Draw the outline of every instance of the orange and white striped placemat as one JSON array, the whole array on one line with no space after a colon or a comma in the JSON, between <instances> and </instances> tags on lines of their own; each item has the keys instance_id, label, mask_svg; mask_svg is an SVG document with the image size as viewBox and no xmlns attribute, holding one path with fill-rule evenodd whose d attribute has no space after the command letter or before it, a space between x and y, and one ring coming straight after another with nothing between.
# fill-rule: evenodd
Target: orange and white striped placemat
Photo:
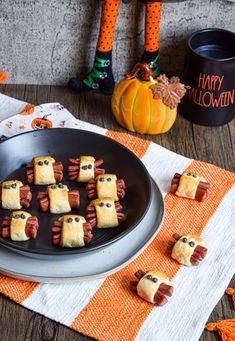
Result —
<instances>
[{"instance_id":1,"label":"orange and white striped placemat","mask_svg":"<svg viewBox=\"0 0 235 341\"><path fill-rule=\"evenodd\" d=\"M118 141L133 151L143 162L151 175L158 184L163 194L166 207L166 213L163 225L158 235L147 249L136 259L121 271L104 279L78 283L60 284L44 284L21 281L0 275L0 293L4 294L25 307L63 324L75 330L98 340L117 341L145 340L176 341L193 341L198 340L204 328L205 323L214 307L223 294L234 273L235 265L235 174L224 170L208 163L192 160L172 152L154 143L130 135L107 130L76 119L64 108L57 103L47 104L33 108L28 106L24 109L26 104L0 94L0 120L3 113L5 119L0 124L0 134L11 136L20 132L30 130L34 127L35 121L39 126L42 119L49 119L54 127L60 126L78 128L100 133ZM156 307L142 300L130 291L129 282L134 279L133 274L139 269L147 269L155 267L164 272L172 279L174 287L174 295L164 307ZM186 232L190 232L202 235L206 242L208 249L207 258L197 267L188 267L181 266L167 256L166 251L167 242L171 239L173 233L182 234ZM211 185L210 194L206 201L201 203L177 197L169 193L169 185L175 172L182 172L186 169L198 173L204 176ZM8 102L8 108L4 112L4 106ZM13 117L14 113L24 112Z\"/></svg>"}]
</instances>

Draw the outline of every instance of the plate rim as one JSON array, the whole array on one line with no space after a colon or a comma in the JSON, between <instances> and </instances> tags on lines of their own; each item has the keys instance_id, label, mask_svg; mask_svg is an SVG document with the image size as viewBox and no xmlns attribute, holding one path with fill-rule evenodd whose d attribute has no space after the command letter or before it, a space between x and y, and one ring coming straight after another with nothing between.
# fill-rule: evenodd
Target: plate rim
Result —
<instances>
[{"instance_id":1,"label":"plate rim","mask_svg":"<svg viewBox=\"0 0 235 341\"><path fill-rule=\"evenodd\" d=\"M100 137L119 146L130 154L136 159L144 172L148 183L148 193L147 198L148 202L145 209L143 214L136 223L131 226L128 230L124 231L112 239L88 249L84 248L78 248L59 252L55 251L48 251L42 252L35 250L29 250L20 245L14 245L12 246L11 242L0 237L0 245L7 247L8 246L14 249L22 251L26 253L36 254L46 256L54 256L59 258L60 256L84 254L89 252L93 252L111 244L119 240L129 234L133 230L135 229L137 225L141 222L146 215L150 206L151 200L152 191L151 182L151 177L146 167L139 157L137 157L134 152L133 152L124 145L117 141L105 135L104 135L84 129L68 128L57 128L59 127L45 130L34 130L15 135L8 138L0 142L1 145L9 141L22 135L28 135L33 134L43 135L48 133L48 131L73 131L77 133L81 132L83 133L95 135Z\"/></svg>"}]
</instances>

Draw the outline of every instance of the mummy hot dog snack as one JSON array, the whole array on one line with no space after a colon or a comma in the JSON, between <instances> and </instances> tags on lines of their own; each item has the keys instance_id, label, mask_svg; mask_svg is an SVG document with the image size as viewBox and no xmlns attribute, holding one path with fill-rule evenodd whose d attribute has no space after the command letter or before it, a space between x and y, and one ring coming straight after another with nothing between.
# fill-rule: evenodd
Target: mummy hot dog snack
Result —
<instances>
[{"instance_id":1,"label":"mummy hot dog snack","mask_svg":"<svg viewBox=\"0 0 235 341\"><path fill-rule=\"evenodd\" d=\"M115 203L113 199L111 198L104 198L102 199L98 199L94 200L87 206L87 210L88 214L86 216L87 221L91 224L92 228L94 227L101 228L110 228L118 226L121 222L125 221L125 215L122 211L122 205L118 202Z\"/></svg>"},{"instance_id":2,"label":"mummy hot dog snack","mask_svg":"<svg viewBox=\"0 0 235 341\"><path fill-rule=\"evenodd\" d=\"M172 258L179 262L181 264L188 266L195 265L199 265L200 261L201 261L205 258L207 251L207 249L203 240L200 236L195 235L191 234L186 234L182 236L178 235L179 234L174 234L173 236L176 241L177 242L169 242L168 245L168 250Z\"/></svg>"},{"instance_id":3,"label":"mummy hot dog snack","mask_svg":"<svg viewBox=\"0 0 235 341\"><path fill-rule=\"evenodd\" d=\"M210 184L201 176L191 172L184 172L182 175L178 173L175 174L172 180L171 185L171 190L170 188L171 193L173 193L178 196L196 200L198 201L202 201L206 199L208 195L208 191L210 187Z\"/></svg>"},{"instance_id":4,"label":"mummy hot dog snack","mask_svg":"<svg viewBox=\"0 0 235 341\"><path fill-rule=\"evenodd\" d=\"M62 247L67 247L71 248L82 247L89 243L92 239L93 235L92 234L92 228L89 222L87 222L83 216L75 215L64 215L63 217L59 218L59 220L54 222L52 229L52 233L57 233L53 236L52 241L53 245L59 245Z\"/></svg>"},{"instance_id":5,"label":"mummy hot dog snack","mask_svg":"<svg viewBox=\"0 0 235 341\"><path fill-rule=\"evenodd\" d=\"M55 184L48 186L47 191L48 192L39 192L37 198L39 205L40 209L42 212L46 212L50 211L50 212L55 214L66 213L71 211L71 209L78 209L80 204L80 200L79 191L77 190L71 190L70 192L67 186L62 184L62 183L57 184L59 185Z\"/></svg>"},{"instance_id":6,"label":"mummy hot dog snack","mask_svg":"<svg viewBox=\"0 0 235 341\"><path fill-rule=\"evenodd\" d=\"M104 174L96 177L96 179L89 180L87 186L86 185L87 195L90 200L98 197L99 198L104 198L108 197L112 198L116 201L125 197L125 187L126 189L125 183L123 179L117 179L116 175L114 174Z\"/></svg>"},{"instance_id":7,"label":"mummy hot dog snack","mask_svg":"<svg viewBox=\"0 0 235 341\"><path fill-rule=\"evenodd\" d=\"M27 183L31 184L33 183L36 185L47 185L54 184L54 183L62 181L63 177L63 164L60 162L56 162L55 159L50 156L40 156L33 158L32 164L27 164L26 167L27 168L26 173L26 179Z\"/></svg>"},{"instance_id":8,"label":"mummy hot dog snack","mask_svg":"<svg viewBox=\"0 0 235 341\"><path fill-rule=\"evenodd\" d=\"M68 167L68 174L69 180L73 181L82 182L87 182L92 179L93 179L97 176L105 173L104 169L98 167L103 164L103 160L97 160L92 156L79 156L81 157L76 159L74 158L69 158L69 161L74 164Z\"/></svg>"},{"instance_id":9,"label":"mummy hot dog snack","mask_svg":"<svg viewBox=\"0 0 235 341\"><path fill-rule=\"evenodd\" d=\"M13 211L10 217L5 217L3 220L1 230L1 234L2 238L11 238L11 240L16 241L26 241L30 239L30 238L34 239L36 238L39 225L38 223L38 219L36 216L32 216L28 212L20 211Z\"/></svg>"},{"instance_id":10,"label":"mummy hot dog snack","mask_svg":"<svg viewBox=\"0 0 235 341\"><path fill-rule=\"evenodd\" d=\"M151 269L146 272L139 270L134 274L140 281L131 281L131 287L133 291L137 292L138 295L145 300L151 303L161 306L168 302L166 296L172 296L173 292L173 286L170 285L170 280L165 274L158 271L154 269Z\"/></svg>"},{"instance_id":11,"label":"mummy hot dog snack","mask_svg":"<svg viewBox=\"0 0 235 341\"><path fill-rule=\"evenodd\" d=\"M4 181L1 185L0 183L0 203L2 207L2 208L11 210L14 209L21 209L22 207L27 208L31 205L30 204L32 198L32 194L28 185L24 186L22 182L17 180L12 180L8 181Z\"/></svg>"}]
</instances>

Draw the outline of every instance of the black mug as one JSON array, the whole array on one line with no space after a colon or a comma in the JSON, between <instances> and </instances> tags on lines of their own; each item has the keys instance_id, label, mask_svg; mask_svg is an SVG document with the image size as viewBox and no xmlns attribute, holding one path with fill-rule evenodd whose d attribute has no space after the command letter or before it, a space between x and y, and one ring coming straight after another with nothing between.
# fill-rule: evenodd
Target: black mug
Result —
<instances>
[{"instance_id":1,"label":"black mug","mask_svg":"<svg viewBox=\"0 0 235 341\"><path fill-rule=\"evenodd\" d=\"M187 92L180 105L180 112L185 118L194 123L207 126L218 126L230 122L235 116L235 33L226 30L218 29L205 29L194 33L188 40L183 75L183 83L191 87Z\"/></svg>"}]
</instances>

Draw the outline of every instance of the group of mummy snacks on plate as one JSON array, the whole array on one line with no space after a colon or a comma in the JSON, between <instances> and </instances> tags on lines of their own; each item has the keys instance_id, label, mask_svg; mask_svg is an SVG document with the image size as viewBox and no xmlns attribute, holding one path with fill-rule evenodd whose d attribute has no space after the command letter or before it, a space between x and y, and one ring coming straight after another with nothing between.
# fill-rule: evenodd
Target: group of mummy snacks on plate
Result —
<instances>
[{"instance_id":1,"label":"group of mummy snacks on plate","mask_svg":"<svg viewBox=\"0 0 235 341\"><path fill-rule=\"evenodd\" d=\"M145 272L142 270L138 270L135 275L139 281L131 281L130 284L131 289L140 297L150 303L161 306L168 302L167 296L170 297L173 293L173 286L171 286L169 278L163 273L155 269L150 269ZM169 256L179 263L186 266L197 266L205 258L207 251L204 240L200 236L189 233L187 233L181 236L175 233L173 236L174 241L168 241L167 252L168 256ZM176 173L173 178L171 184L170 192L180 197L198 201L203 201L207 198L210 185L205 178L192 172L185 171L183 174Z\"/></svg>"},{"instance_id":2,"label":"group of mummy snacks on plate","mask_svg":"<svg viewBox=\"0 0 235 341\"><path fill-rule=\"evenodd\" d=\"M115 174L105 174L105 169L98 167L103 164L103 160L97 160L92 156L80 156L80 158L69 158L68 175L69 180L83 183L87 183L86 191L89 200L93 199L86 208L86 217L74 214L68 214L73 210L78 210L80 205L80 197L79 190L69 190L68 186L62 183L63 177L63 164L50 156L38 156L33 158L32 162L26 165L26 181L29 185L24 185L21 181L15 180L5 181L0 184L0 203L2 208L12 210L10 217L5 217L2 224L1 235L4 238L10 238L15 241L25 241L31 238L36 238L39 225L37 216L32 217L28 212L20 211L14 211L24 208L29 208L32 196L30 185L47 185L47 190L43 192L39 191L37 197L39 208L42 212L49 212L53 214L66 214L54 221L52 228L53 235L52 240L52 244L70 248L86 246L92 239L92 230L94 227L101 228L111 228L116 227L126 219L125 215L119 199L123 199L125 195L125 182L121 179L118 180Z\"/></svg>"}]
</instances>

